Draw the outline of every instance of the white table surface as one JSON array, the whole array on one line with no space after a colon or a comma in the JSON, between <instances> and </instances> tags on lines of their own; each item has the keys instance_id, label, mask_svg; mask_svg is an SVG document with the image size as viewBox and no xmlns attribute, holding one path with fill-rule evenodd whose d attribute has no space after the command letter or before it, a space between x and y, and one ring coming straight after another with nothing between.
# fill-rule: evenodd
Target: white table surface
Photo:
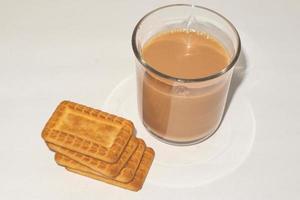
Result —
<instances>
[{"instance_id":1,"label":"white table surface","mask_svg":"<svg viewBox=\"0 0 300 200\"><path fill-rule=\"evenodd\" d=\"M300 3L296 0L260 1L256 0L246 1L233 0L227 1L166 1L162 0L150 1L82 1L63 0L59 1L37 1L33 0L21 1L0 0L0 126L1 130L0 147L0 199L141 199L235 199L239 200L274 199L300 199L300 193L300 67L299 63L300 53ZM145 13L157 7L176 2L194 3L217 10L231 20L240 32L246 64L245 76L238 87L251 103L256 122L255 139L250 153L240 167L226 176L208 184L192 188L168 188L150 184L146 181L143 189L137 193L131 192L68 173L54 163L53 156L41 138L41 130L55 107L61 100L68 99L100 109L105 100L115 86L122 80L134 72L134 61L131 46L131 34L135 24Z\"/></svg>"}]
</instances>

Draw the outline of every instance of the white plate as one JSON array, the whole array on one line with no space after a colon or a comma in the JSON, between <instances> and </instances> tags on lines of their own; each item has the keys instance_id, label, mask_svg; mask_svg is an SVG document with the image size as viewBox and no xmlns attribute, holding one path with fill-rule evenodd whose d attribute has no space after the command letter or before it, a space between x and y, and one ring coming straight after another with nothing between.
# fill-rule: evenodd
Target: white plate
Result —
<instances>
[{"instance_id":1,"label":"white plate","mask_svg":"<svg viewBox=\"0 0 300 200\"><path fill-rule=\"evenodd\" d=\"M155 159L147 179L148 183L166 187L178 188L193 187L199 186L215 180L231 172L241 165L249 153L254 140L255 130L255 121L251 106L248 100L241 94L237 91L233 99L220 127L214 135L204 142L190 146L173 146L161 142L151 135L146 129L139 118L137 106L136 87L135 76L131 75L119 83L106 100L103 108L107 111L128 118L134 122L137 132L137 136L144 139L147 145L153 147L156 153Z\"/></svg>"}]
</instances>

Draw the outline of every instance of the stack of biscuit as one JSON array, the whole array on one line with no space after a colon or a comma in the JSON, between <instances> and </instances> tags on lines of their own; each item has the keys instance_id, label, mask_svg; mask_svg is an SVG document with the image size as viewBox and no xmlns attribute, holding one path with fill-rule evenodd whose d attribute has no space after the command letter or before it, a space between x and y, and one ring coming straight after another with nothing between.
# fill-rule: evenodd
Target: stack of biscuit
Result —
<instances>
[{"instance_id":1,"label":"stack of biscuit","mask_svg":"<svg viewBox=\"0 0 300 200\"><path fill-rule=\"evenodd\" d=\"M55 152L55 161L60 165L64 167L69 171L98 180L130 190L137 191L141 189L152 163L154 156L154 152L151 148L146 146L145 142L135 136L132 122L123 118L75 103L68 101L63 101L56 109L47 123L41 135L50 149Z\"/></svg>"}]
</instances>

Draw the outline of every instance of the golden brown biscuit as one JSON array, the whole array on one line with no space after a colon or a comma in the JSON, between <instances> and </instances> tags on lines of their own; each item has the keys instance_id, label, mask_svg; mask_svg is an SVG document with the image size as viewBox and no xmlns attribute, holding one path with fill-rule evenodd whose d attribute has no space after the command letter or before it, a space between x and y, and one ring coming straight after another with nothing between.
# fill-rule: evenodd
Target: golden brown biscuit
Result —
<instances>
[{"instance_id":1,"label":"golden brown biscuit","mask_svg":"<svg viewBox=\"0 0 300 200\"><path fill-rule=\"evenodd\" d=\"M91 157L112 163L118 160L133 133L134 129L132 122L123 118L75 103L67 101L63 101L56 109L47 123L43 131L42 136L45 141L74 151L80 152Z\"/></svg>"},{"instance_id":2,"label":"golden brown biscuit","mask_svg":"<svg viewBox=\"0 0 300 200\"><path fill-rule=\"evenodd\" d=\"M49 148L54 151L67 157L75 161L79 164L89 168L89 169L94 171L94 173L98 174L112 178L117 176L126 163L133 163L128 161L130 160L138 161L137 165L138 165L143 153L145 148L145 144L143 140L132 137L129 142L119 159L114 163L108 163L101 160L95 159L77 152L72 151L59 146L48 143ZM132 165L125 170L122 170L124 174L126 171L126 176L120 176L120 178L124 177L125 181L127 177L132 178L135 172L130 172L136 166Z\"/></svg>"},{"instance_id":3,"label":"golden brown biscuit","mask_svg":"<svg viewBox=\"0 0 300 200\"><path fill-rule=\"evenodd\" d=\"M139 165L146 147L142 139L139 145L139 146L124 167L116 177L111 178L120 182L126 183L130 182L133 178ZM64 155L57 152L55 155L55 161L60 165L70 168L80 169L80 171L89 172L97 175L106 177L106 176L100 173L93 170L87 166L83 165L76 161ZM112 177L108 177L106 178L110 178Z\"/></svg>"},{"instance_id":4,"label":"golden brown biscuit","mask_svg":"<svg viewBox=\"0 0 300 200\"><path fill-rule=\"evenodd\" d=\"M66 169L72 172L85 176L98 180L105 182L109 184L115 185L129 190L136 191L140 190L142 187L144 182L152 163L154 156L154 152L151 148L147 147L143 155L142 159L140 163L133 179L128 183L124 183L95 174L91 173L91 171L84 171L83 172L81 168L74 168L66 167ZM63 156L58 156L57 161L57 162L64 166L63 162L64 162Z\"/></svg>"}]
</instances>

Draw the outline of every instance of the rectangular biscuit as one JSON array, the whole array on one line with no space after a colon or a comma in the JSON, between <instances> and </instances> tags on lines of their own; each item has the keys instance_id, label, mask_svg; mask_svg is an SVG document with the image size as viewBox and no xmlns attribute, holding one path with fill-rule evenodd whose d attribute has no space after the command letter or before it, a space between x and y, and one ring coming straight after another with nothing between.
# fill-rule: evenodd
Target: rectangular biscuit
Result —
<instances>
[{"instance_id":1,"label":"rectangular biscuit","mask_svg":"<svg viewBox=\"0 0 300 200\"><path fill-rule=\"evenodd\" d=\"M74 151L80 152L83 154L112 163L117 161L133 133L134 129L132 122L123 118L75 103L67 101L63 101L56 109L47 123L42 133L42 137L47 143L51 143Z\"/></svg>"},{"instance_id":2,"label":"rectangular biscuit","mask_svg":"<svg viewBox=\"0 0 300 200\"><path fill-rule=\"evenodd\" d=\"M133 159L137 160L141 156L143 152L145 147L145 143L140 139L136 139L135 137L132 137L129 142L125 149L118 160L114 163L110 163L87 156L78 152L72 151L59 146L58 146L48 143L49 148L54 151L67 157L75 161L80 165L87 167L91 170L98 174L112 178L118 176L121 170L128 161L129 159ZM129 170L126 171L130 172Z\"/></svg>"},{"instance_id":3,"label":"rectangular biscuit","mask_svg":"<svg viewBox=\"0 0 300 200\"><path fill-rule=\"evenodd\" d=\"M143 185L150 168L153 160L154 158L154 152L152 148L147 147L144 153L141 161L136 172L134 177L131 181L127 183L123 183L116 180L107 178L93 173L90 171L83 171L82 168L75 168L77 167L71 168L66 166L66 169L72 172L98 180L114 185L121 187L128 190L137 191L141 189ZM56 161L59 162L61 166L62 164L63 166L63 160L62 162L60 161L65 159L63 159Z\"/></svg>"},{"instance_id":4,"label":"rectangular biscuit","mask_svg":"<svg viewBox=\"0 0 300 200\"><path fill-rule=\"evenodd\" d=\"M133 178L139 165L146 147L144 141L140 140L141 141L138 147L135 152L130 158L130 159L126 164L121 170L117 176L113 178L111 179L113 179L120 182L126 183L130 182ZM109 178L112 178L106 176L105 175L93 170L87 166L84 165L72 159L65 155L61 154L58 151L55 155L55 161L60 165L70 168L76 169L80 169L80 171L90 172L97 175Z\"/></svg>"}]
</instances>

